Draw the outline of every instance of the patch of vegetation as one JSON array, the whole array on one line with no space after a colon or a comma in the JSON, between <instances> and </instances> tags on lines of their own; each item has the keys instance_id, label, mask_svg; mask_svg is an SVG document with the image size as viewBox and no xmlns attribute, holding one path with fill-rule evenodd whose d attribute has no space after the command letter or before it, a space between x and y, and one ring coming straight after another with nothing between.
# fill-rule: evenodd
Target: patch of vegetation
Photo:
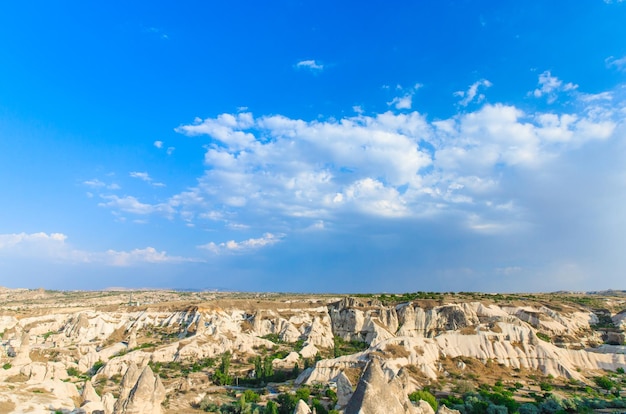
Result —
<instances>
[{"instance_id":1,"label":"patch of vegetation","mask_svg":"<svg viewBox=\"0 0 626 414\"><path fill-rule=\"evenodd\" d=\"M537 332L536 335L538 338L546 342L551 342L551 340L550 336L546 334L541 332Z\"/></svg>"},{"instance_id":2,"label":"patch of vegetation","mask_svg":"<svg viewBox=\"0 0 626 414\"><path fill-rule=\"evenodd\" d=\"M432 407L435 412L438 408L438 403L434 395L425 389L420 391L416 391L408 395L410 401L417 402L421 400L425 401Z\"/></svg>"},{"instance_id":3,"label":"patch of vegetation","mask_svg":"<svg viewBox=\"0 0 626 414\"><path fill-rule=\"evenodd\" d=\"M356 340L346 341L338 336L334 336L334 348L333 353L335 357L354 354L365 350L369 348L369 344L365 342L360 341Z\"/></svg>"},{"instance_id":4,"label":"patch of vegetation","mask_svg":"<svg viewBox=\"0 0 626 414\"><path fill-rule=\"evenodd\" d=\"M4 363L2 367L4 370L8 370L13 366L9 363L6 363L5 364Z\"/></svg>"},{"instance_id":5,"label":"patch of vegetation","mask_svg":"<svg viewBox=\"0 0 626 414\"><path fill-rule=\"evenodd\" d=\"M616 387L616 383L606 376L600 376L594 378L594 381L598 386L607 391L611 391L612 389Z\"/></svg>"},{"instance_id":6,"label":"patch of vegetation","mask_svg":"<svg viewBox=\"0 0 626 414\"><path fill-rule=\"evenodd\" d=\"M143 349L152 348L152 349L156 348L156 345L154 343L148 342L149 343L144 343L140 345L139 345L132 350L139 350Z\"/></svg>"},{"instance_id":7,"label":"patch of vegetation","mask_svg":"<svg viewBox=\"0 0 626 414\"><path fill-rule=\"evenodd\" d=\"M80 376L80 373L78 369L74 367L69 367L66 371L68 375L69 376L73 376L77 377Z\"/></svg>"},{"instance_id":8,"label":"patch of vegetation","mask_svg":"<svg viewBox=\"0 0 626 414\"><path fill-rule=\"evenodd\" d=\"M541 390L544 391L552 391L554 388L552 384L548 382L541 382L539 385Z\"/></svg>"},{"instance_id":9,"label":"patch of vegetation","mask_svg":"<svg viewBox=\"0 0 626 414\"><path fill-rule=\"evenodd\" d=\"M262 338L270 341L276 344L278 344L282 343L282 341L279 336L279 335L274 333L270 333L261 337Z\"/></svg>"},{"instance_id":10,"label":"patch of vegetation","mask_svg":"<svg viewBox=\"0 0 626 414\"><path fill-rule=\"evenodd\" d=\"M192 361L187 362L175 361L163 363L164 362L154 362L150 361L149 364L154 373L159 375L163 379L180 377L181 375L187 377L192 372L200 372L215 366L215 358L204 358L190 362Z\"/></svg>"},{"instance_id":11,"label":"patch of vegetation","mask_svg":"<svg viewBox=\"0 0 626 414\"><path fill-rule=\"evenodd\" d=\"M97 360L92 367L89 372L92 376L96 374L100 368L101 368L106 364L101 360Z\"/></svg>"},{"instance_id":12,"label":"patch of vegetation","mask_svg":"<svg viewBox=\"0 0 626 414\"><path fill-rule=\"evenodd\" d=\"M214 382L218 385L229 385L233 383L233 379L229 372L232 356L231 352L227 352L222 355L221 360L220 366L215 371L212 378Z\"/></svg>"}]
</instances>

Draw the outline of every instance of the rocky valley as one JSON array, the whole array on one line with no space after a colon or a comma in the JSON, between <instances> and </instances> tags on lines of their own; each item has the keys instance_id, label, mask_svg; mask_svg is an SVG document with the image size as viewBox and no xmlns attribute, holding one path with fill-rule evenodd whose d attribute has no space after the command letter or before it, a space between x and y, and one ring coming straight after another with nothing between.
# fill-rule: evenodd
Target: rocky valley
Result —
<instances>
[{"instance_id":1,"label":"rocky valley","mask_svg":"<svg viewBox=\"0 0 626 414\"><path fill-rule=\"evenodd\" d=\"M202 412L273 413L343 412L348 413L492 413L587 412L618 409L626 405L622 388L626 380L626 349L623 342L626 323L626 295L622 292L527 294L429 293L357 295L353 296L121 290L84 292L17 289L0 289L0 413L20 412L43 413L198 413Z\"/></svg>"}]
</instances>

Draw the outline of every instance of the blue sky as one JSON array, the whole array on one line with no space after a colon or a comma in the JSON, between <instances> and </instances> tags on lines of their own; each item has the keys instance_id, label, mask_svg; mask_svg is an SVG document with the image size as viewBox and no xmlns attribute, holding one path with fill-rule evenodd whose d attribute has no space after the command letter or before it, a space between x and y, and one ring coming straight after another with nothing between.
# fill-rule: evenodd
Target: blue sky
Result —
<instances>
[{"instance_id":1,"label":"blue sky","mask_svg":"<svg viewBox=\"0 0 626 414\"><path fill-rule=\"evenodd\" d=\"M390 6L383 2L205 2L17 2L0 6L0 286L93 289L112 286L320 292L483 291L525 291L625 289L626 189L626 2L596 0L583 2L403 1Z\"/></svg>"}]
</instances>

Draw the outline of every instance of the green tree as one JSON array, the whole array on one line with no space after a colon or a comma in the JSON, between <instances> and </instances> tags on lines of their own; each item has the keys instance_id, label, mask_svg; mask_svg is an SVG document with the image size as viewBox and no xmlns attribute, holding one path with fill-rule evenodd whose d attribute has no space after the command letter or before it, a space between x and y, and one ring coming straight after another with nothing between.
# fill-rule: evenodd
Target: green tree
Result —
<instances>
[{"instance_id":1,"label":"green tree","mask_svg":"<svg viewBox=\"0 0 626 414\"><path fill-rule=\"evenodd\" d=\"M300 369L298 363L296 362L292 370L291 375L293 378L297 378L300 373Z\"/></svg>"},{"instance_id":2,"label":"green tree","mask_svg":"<svg viewBox=\"0 0 626 414\"><path fill-rule=\"evenodd\" d=\"M287 393L279 394L276 400L279 405L278 414L292 414L296 407L297 401L293 395Z\"/></svg>"},{"instance_id":3,"label":"green tree","mask_svg":"<svg viewBox=\"0 0 626 414\"><path fill-rule=\"evenodd\" d=\"M315 410L316 414L328 414L328 410L327 410L326 406L323 405L319 399L315 398L312 401L312 408Z\"/></svg>"},{"instance_id":4,"label":"green tree","mask_svg":"<svg viewBox=\"0 0 626 414\"><path fill-rule=\"evenodd\" d=\"M220 366L216 369L213 375L213 380L216 384L221 385L230 385L232 382L232 378L229 374L229 370L232 356L230 352L227 352L222 355L221 360Z\"/></svg>"},{"instance_id":5,"label":"green tree","mask_svg":"<svg viewBox=\"0 0 626 414\"><path fill-rule=\"evenodd\" d=\"M525 403L520 406L519 410L519 414L539 414L539 409L535 404L529 403Z\"/></svg>"},{"instance_id":6,"label":"green tree","mask_svg":"<svg viewBox=\"0 0 626 414\"><path fill-rule=\"evenodd\" d=\"M278 406L275 402L270 400L270 401L267 402L264 412L264 414L279 414Z\"/></svg>"},{"instance_id":7,"label":"green tree","mask_svg":"<svg viewBox=\"0 0 626 414\"><path fill-rule=\"evenodd\" d=\"M258 379L262 377L263 371L263 366L261 357L257 355L253 360L255 373L255 378Z\"/></svg>"},{"instance_id":8,"label":"green tree","mask_svg":"<svg viewBox=\"0 0 626 414\"><path fill-rule=\"evenodd\" d=\"M266 356L263 360L262 374L262 378L266 379L272 377L274 374L273 363L272 365L273 358L269 356Z\"/></svg>"}]
</instances>

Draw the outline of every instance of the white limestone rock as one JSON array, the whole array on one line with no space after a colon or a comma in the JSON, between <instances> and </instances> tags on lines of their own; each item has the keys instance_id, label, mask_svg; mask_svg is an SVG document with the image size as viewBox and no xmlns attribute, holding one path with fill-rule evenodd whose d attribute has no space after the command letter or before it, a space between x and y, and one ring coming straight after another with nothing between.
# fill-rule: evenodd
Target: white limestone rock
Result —
<instances>
[{"instance_id":1,"label":"white limestone rock","mask_svg":"<svg viewBox=\"0 0 626 414\"><path fill-rule=\"evenodd\" d=\"M311 414L312 412L311 410L305 402L302 399L298 400L298 401L294 410L294 414Z\"/></svg>"}]
</instances>

